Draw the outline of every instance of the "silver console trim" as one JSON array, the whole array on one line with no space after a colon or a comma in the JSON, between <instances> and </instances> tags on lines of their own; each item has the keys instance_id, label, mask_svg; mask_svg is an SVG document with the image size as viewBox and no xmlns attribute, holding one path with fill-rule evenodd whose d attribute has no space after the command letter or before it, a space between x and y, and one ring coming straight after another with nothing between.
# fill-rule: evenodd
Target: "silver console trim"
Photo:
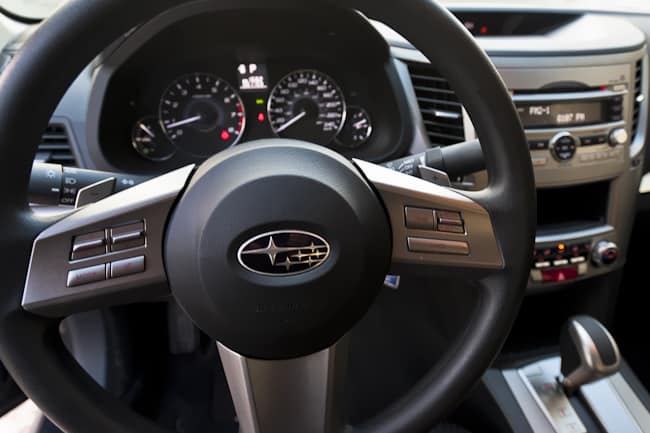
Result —
<instances>
[{"instance_id":1,"label":"silver console trim","mask_svg":"<svg viewBox=\"0 0 650 433\"><path fill-rule=\"evenodd\" d=\"M615 96L624 95L628 94L628 90L613 91L611 90L595 90L597 91L574 92L560 93L518 94L513 95L513 100L515 103L522 102L547 102L589 100L609 98Z\"/></svg>"},{"instance_id":2,"label":"silver console trim","mask_svg":"<svg viewBox=\"0 0 650 433\"><path fill-rule=\"evenodd\" d=\"M580 388L579 394L589 407L607 433L650 433L650 413L624 378L619 372L612 376ZM538 396L536 396L526 378L525 369L550 368L560 376L561 357L555 356L538 361L518 369L509 369L500 371L515 399L534 433L558 433L551 423Z\"/></svg>"},{"instance_id":3,"label":"silver console trim","mask_svg":"<svg viewBox=\"0 0 650 433\"><path fill-rule=\"evenodd\" d=\"M597 381L591 384L582 386L580 390L581 395L588 405L604 430L609 433L616 433L620 432L631 433L645 433L638 424L623 402L621 397L616 390L612 387L609 379Z\"/></svg>"},{"instance_id":4,"label":"silver console trim","mask_svg":"<svg viewBox=\"0 0 650 433\"><path fill-rule=\"evenodd\" d=\"M643 177L640 184L639 190L640 194L646 194L650 193L650 173L646 173Z\"/></svg>"},{"instance_id":5,"label":"silver console trim","mask_svg":"<svg viewBox=\"0 0 650 433\"><path fill-rule=\"evenodd\" d=\"M572 231L549 235L538 235L535 240L536 244L540 244L562 242L577 240L584 238L591 238L615 233L615 227L608 225L604 225L597 227L588 229Z\"/></svg>"},{"instance_id":6,"label":"silver console trim","mask_svg":"<svg viewBox=\"0 0 650 433\"><path fill-rule=\"evenodd\" d=\"M569 126L571 125L545 128L530 128L525 130L526 135L543 134L547 134L551 135L555 133L568 132L574 135L577 133L588 132L595 130L607 130L626 126L626 122L622 121L615 122L609 122L578 126Z\"/></svg>"}]
</instances>

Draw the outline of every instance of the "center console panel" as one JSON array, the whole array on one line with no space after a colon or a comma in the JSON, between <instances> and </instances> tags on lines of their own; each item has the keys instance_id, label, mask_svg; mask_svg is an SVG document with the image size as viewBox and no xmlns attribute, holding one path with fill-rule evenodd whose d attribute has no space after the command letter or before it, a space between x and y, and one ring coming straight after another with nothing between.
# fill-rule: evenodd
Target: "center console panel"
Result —
<instances>
[{"instance_id":1,"label":"center console panel","mask_svg":"<svg viewBox=\"0 0 650 433\"><path fill-rule=\"evenodd\" d=\"M525 15L522 19L544 19L544 30L532 34L492 32L499 17L470 10L453 11L490 55L511 94L525 131L537 185L538 207L538 230L528 286L531 292L557 290L577 281L601 276L621 269L625 262L641 171L647 122L648 64L645 35L628 22L616 18L584 14L532 17ZM443 78L418 51L394 43L393 54L402 61L405 74L409 74L414 88L410 92L412 103L422 118L413 148L417 151L423 148L477 138L470 118ZM487 185L487 173L477 173L455 181L458 188L479 189Z\"/></svg>"}]
</instances>

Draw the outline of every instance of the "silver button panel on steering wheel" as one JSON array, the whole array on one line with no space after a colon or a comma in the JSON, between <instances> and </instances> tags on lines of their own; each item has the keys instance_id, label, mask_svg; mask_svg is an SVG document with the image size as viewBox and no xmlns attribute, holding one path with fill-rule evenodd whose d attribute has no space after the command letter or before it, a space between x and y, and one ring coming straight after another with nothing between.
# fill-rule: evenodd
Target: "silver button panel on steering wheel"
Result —
<instances>
[{"instance_id":1,"label":"silver button panel on steering wheel","mask_svg":"<svg viewBox=\"0 0 650 433\"><path fill-rule=\"evenodd\" d=\"M502 269L503 260L488 211L476 201L458 191L380 166L356 159L355 163L378 191L386 207L391 223L393 234L393 263L398 264L437 265L489 269Z\"/></svg>"}]
</instances>

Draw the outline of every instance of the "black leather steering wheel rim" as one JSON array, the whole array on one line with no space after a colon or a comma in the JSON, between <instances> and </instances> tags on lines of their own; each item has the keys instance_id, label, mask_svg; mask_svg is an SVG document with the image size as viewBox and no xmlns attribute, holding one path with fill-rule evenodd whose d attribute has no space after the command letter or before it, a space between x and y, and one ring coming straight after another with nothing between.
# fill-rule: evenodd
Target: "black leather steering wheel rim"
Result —
<instances>
[{"instance_id":1,"label":"black leather steering wheel rim","mask_svg":"<svg viewBox=\"0 0 650 433\"><path fill-rule=\"evenodd\" d=\"M176 5L178 1L72 0L38 29L0 78L0 161L10 161L10 167L0 172L1 184L6 186L3 207L0 211L3 275L0 296L0 357L19 385L62 430L72 432L154 432L163 430L133 412L100 388L75 362L64 347L58 334L58 321L33 315L22 310L21 299L33 238L51 222L33 216L27 202L27 188L31 164L42 130L61 97L76 76L99 51L138 24ZM387 3L359 0L352 2L338 2L338 6L355 8L390 25L417 46L448 79L473 119L482 144L490 178L489 187L471 197L488 208L505 263L503 271L478 282L482 289L475 313L465 332L442 359L411 392L381 415L360 427L359 431L388 433L422 431L452 408L490 365L509 332L524 294L535 227L535 201L533 173L522 129L505 87L487 56L450 13L436 3L424 0L401 1L398 7ZM224 6L237 7L239 2L223 1Z\"/></svg>"}]
</instances>

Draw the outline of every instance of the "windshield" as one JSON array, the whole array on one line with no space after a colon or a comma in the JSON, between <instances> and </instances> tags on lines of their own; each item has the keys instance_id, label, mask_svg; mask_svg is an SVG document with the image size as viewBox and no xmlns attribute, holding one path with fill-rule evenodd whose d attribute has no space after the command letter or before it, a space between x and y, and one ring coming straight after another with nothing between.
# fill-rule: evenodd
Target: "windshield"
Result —
<instances>
[{"instance_id":1,"label":"windshield","mask_svg":"<svg viewBox=\"0 0 650 433\"><path fill-rule=\"evenodd\" d=\"M483 4L488 4L492 5L497 4L510 7L515 6L531 6L547 8L593 10L600 10L616 12L645 12L650 13L650 1L646 0L439 0L444 4L450 5L465 4L476 6ZM29 18L44 18L51 14L54 9L67 0L0 0L0 6L15 14Z\"/></svg>"},{"instance_id":2,"label":"windshield","mask_svg":"<svg viewBox=\"0 0 650 433\"><path fill-rule=\"evenodd\" d=\"M51 14L54 9L66 0L0 0L0 6L14 14L28 18L44 18Z\"/></svg>"}]
</instances>

